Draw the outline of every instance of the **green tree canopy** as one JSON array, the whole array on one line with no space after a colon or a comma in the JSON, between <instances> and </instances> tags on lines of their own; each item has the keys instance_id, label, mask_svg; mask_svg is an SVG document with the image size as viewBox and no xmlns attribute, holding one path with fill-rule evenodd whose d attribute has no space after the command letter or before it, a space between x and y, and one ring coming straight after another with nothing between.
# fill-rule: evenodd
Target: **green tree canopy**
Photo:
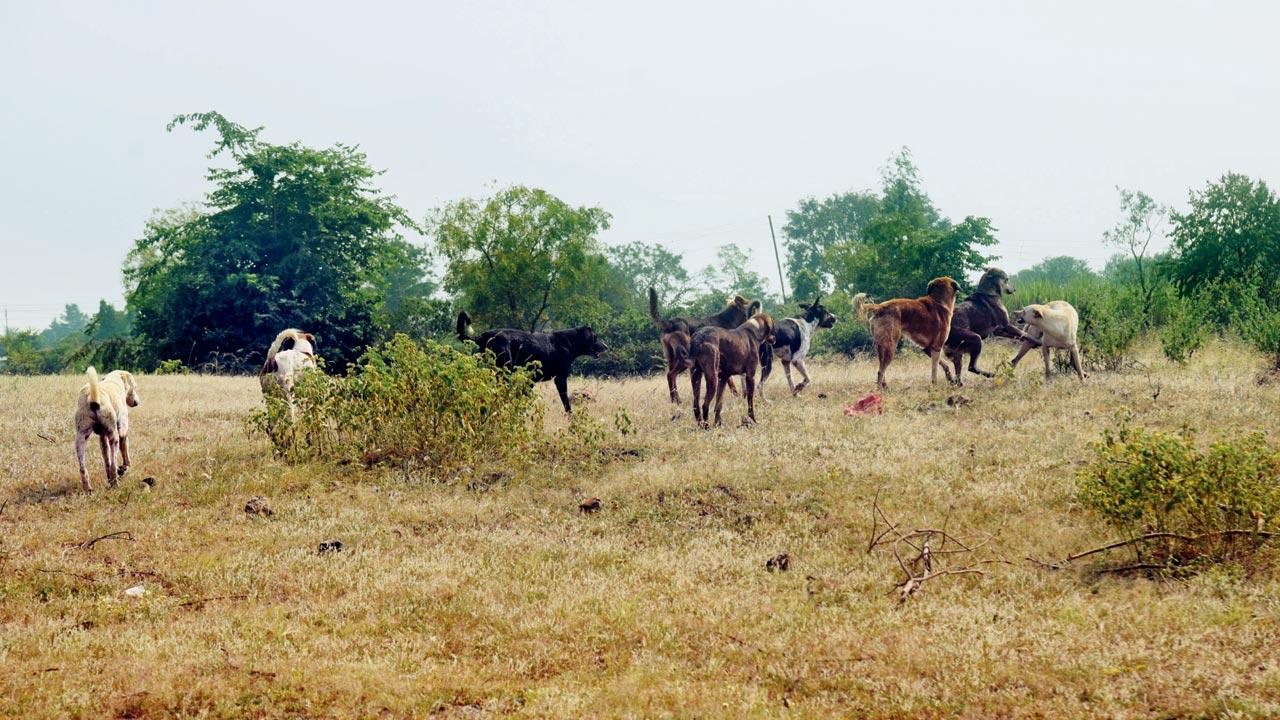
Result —
<instances>
[{"instance_id":1,"label":"green tree canopy","mask_svg":"<svg viewBox=\"0 0 1280 720\"><path fill-rule=\"evenodd\" d=\"M792 295L798 298L808 298L831 289L832 277L827 265L827 253L831 247L859 241L868 222L879 212L879 196L866 191L836 194L820 200L811 197L802 199L796 209L787 211L782 231L786 241L787 273Z\"/></svg>"},{"instance_id":2,"label":"green tree canopy","mask_svg":"<svg viewBox=\"0 0 1280 720\"><path fill-rule=\"evenodd\" d=\"M177 116L168 126L191 125L197 132L212 128L218 137L210 157L224 157L230 165L211 167L207 176L213 187L202 208L186 207L159 214L150 221L129 256L125 271L128 305L135 315L135 329L156 359L176 358L193 365L219 354L240 357L240 367L249 367L281 329L295 325L320 336L323 355L340 369L384 332L376 318L391 276L425 276L424 256L404 240L403 231L418 228L402 209L372 184L378 174L355 147L339 144L327 149L267 143L259 139L261 128L246 129L213 112Z\"/></svg>"},{"instance_id":3,"label":"green tree canopy","mask_svg":"<svg viewBox=\"0 0 1280 720\"><path fill-rule=\"evenodd\" d=\"M1264 182L1229 172L1216 182L1209 183L1204 190L1190 193L1190 207L1186 212L1172 214L1173 225L1170 269L1172 278L1183 294L1192 294L1216 284L1246 288L1274 306L1280 299L1280 201Z\"/></svg>"},{"instance_id":4,"label":"green tree canopy","mask_svg":"<svg viewBox=\"0 0 1280 720\"><path fill-rule=\"evenodd\" d=\"M909 153L904 149L882 173L883 183L875 213L863 222L859 234L829 245L825 252L825 261L837 289L849 292L867 292L877 297L914 296L921 294L930 279L947 274L965 286L968 275L980 269L994 258L983 254L980 249L996 243L990 219L970 215L957 224L942 216L924 191Z\"/></svg>"},{"instance_id":5,"label":"green tree canopy","mask_svg":"<svg viewBox=\"0 0 1280 720\"><path fill-rule=\"evenodd\" d=\"M484 200L462 199L435 210L426 223L435 250L447 261L443 287L482 324L535 330L554 320L583 315L583 309L572 307L585 299L599 299L608 274L608 263L595 235L608 227L611 215L597 207L573 207L542 189L510 185Z\"/></svg>"},{"instance_id":6,"label":"green tree canopy","mask_svg":"<svg viewBox=\"0 0 1280 720\"><path fill-rule=\"evenodd\" d=\"M1021 283L1040 281L1051 283L1055 285L1063 285L1077 278L1084 277L1088 278L1097 276L1085 260L1065 255L1047 258L1013 275L1011 279L1015 286Z\"/></svg>"}]
</instances>

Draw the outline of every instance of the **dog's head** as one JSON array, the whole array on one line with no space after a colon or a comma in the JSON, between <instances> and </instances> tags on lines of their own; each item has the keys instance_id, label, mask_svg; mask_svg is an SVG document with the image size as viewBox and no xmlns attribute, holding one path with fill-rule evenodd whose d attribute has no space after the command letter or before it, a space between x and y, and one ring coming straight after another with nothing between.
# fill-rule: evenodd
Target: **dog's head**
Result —
<instances>
[{"instance_id":1,"label":"dog's head","mask_svg":"<svg viewBox=\"0 0 1280 720\"><path fill-rule=\"evenodd\" d=\"M130 407L137 407L140 403L140 399L137 390L137 384L135 379L131 372L127 371L119 371L120 377L125 387L126 391L125 402Z\"/></svg>"},{"instance_id":2,"label":"dog's head","mask_svg":"<svg viewBox=\"0 0 1280 720\"><path fill-rule=\"evenodd\" d=\"M818 295L812 304L808 305L801 303L800 307L803 312L804 319L808 322L816 322L818 328L832 328L837 321L837 316L829 312L821 303L821 295Z\"/></svg>"},{"instance_id":3,"label":"dog's head","mask_svg":"<svg viewBox=\"0 0 1280 720\"><path fill-rule=\"evenodd\" d=\"M1015 294L1015 290L1010 281L1008 274L1000 268L992 266L986 268L978 283L977 292L981 294L987 294L999 296Z\"/></svg>"},{"instance_id":4,"label":"dog's head","mask_svg":"<svg viewBox=\"0 0 1280 720\"><path fill-rule=\"evenodd\" d=\"M1024 307L1013 314L1013 318L1016 323L1020 325L1025 325L1029 323L1034 325L1039 320L1043 319L1044 315L1042 306L1032 304Z\"/></svg>"},{"instance_id":5,"label":"dog's head","mask_svg":"<svg viewBox=\"0 0 1280 720\"><path fill-rule=\"evenodd\" d=\"M730 307L737 307L746 310L753 303L743 296L739 294L734 296L732 300L729 304Z\"/></svg>"},{"instance_id":6,"label":"dog's head","mask_svg":"<svg viewBox=\"0 0 1280 720\"><path fill-rule=\"evenodd\" d=\"M958 283L951 278L945 276L933 279L927 286L927 293L929 297L944 303L953 303L959 289Z\"/></svg>"},{"instance_id":7,"label":"dog's head","mask_svg":"<svg viewBox=\"0 0 1280 720\"><path fill-rule=\"evenodd\" d=\"M759 330L761 334L760 338L763 343L772 343L775 339L775 325L772 317L766 313L762 312L758 312L752 316L748 323L754 324Z\"/></svg>"},{"instance_id":8,"label":"dog's head","mask_svg":"<svg viewBox=\"0 0 1280 720\"><path fill-rule=\"evenodd\" d=\"M576 329L576 341L577 349L584 354L588 354L593 357L598 358L608 351L608 346L600 340L594 330L591 326L581 326Z\"/></svg>"}]
</instances>

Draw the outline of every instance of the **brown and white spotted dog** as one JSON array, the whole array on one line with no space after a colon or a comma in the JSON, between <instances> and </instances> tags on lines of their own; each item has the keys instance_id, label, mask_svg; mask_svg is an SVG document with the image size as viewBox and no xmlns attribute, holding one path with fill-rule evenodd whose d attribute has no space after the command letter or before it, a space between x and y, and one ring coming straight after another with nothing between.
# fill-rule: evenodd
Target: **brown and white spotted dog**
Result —
<instances>
[{"instance_id":1,"label":"brown and white spotted dog","mask_svg":"<svg viewBox=\"0 0 1280 720\"><path fill-rule=\"evenodd\" d=\"M810 382L805 360L810 349L813 334L818 328L832 328L839 318L822 306L820 294L811 305L800 304L802 312L799 316L786 318L776 323L773 342L761 345L761 375L759 385L759 396L764 400L764 388L772 370L772 360L775 355L781 360L787 381L793 395L802 391ZM798 386L793 381L790 368L794 364L804 379Z\"/></svg>"}]
</instances>

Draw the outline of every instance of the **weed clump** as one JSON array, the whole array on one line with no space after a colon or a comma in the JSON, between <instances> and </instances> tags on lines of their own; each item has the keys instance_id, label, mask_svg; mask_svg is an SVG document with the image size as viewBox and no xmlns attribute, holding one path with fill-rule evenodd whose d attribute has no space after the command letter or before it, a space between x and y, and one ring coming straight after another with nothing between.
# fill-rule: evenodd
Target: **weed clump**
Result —
<instances>
[{"instance_id":1,"label":"weed clump","mask_svg":"<svg viewBox=\"0 0 1280 720\"><path fill-rule=\"evenodd\" d=\"M269 437L277 453L288 460L325 459L343 463L377 464L392 461L435 473L455 470L477 459L503 459L527 445L540 425L542 407L535 394L532 371L524 368L509 370L496 367L492 353L471 354L431 340L420 345L402 334L380 347L368 350L344 377L332 377L318 371L299 374L290 399L277 392L266 392L266 407L250 417L250 428Z\"/></svg>"},{"instance_id":2,"label":"weed clump","mask_svg":"<svg viewBox=\"0 0 1280 720\"><path fill-rule=\"evenodd\" d=\"M1126 536L1125 540L1100 549L1133 548L1140 562L1134 567L1175 569L1210 563L1240 562L1255 556L1262 546L1280 536L1267 528L1280 517L1280 450L1270 444L1261 433L1220 439L1202 450L1190 429L1174 433L1124 426L1104 432L1103 440L1092 445L1096 457L1078 478L1078 498Z\"/></svg>"}]
</instances>

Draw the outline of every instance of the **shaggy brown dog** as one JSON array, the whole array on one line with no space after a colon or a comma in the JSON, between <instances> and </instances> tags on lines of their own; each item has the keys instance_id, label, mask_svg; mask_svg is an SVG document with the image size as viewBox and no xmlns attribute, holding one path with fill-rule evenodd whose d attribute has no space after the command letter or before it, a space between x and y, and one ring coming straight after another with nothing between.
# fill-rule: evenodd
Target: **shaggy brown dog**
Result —
<instances>
[{"instance_id":1,"label":"shaggy brown dog","mask_svg":"<svg viewBox=\"0 0 1280 720\"><path fill-rule=\"evenodd\" d=\"M932 361L932 383L937 383L941 353L948 337L958 285L951 277L938 277L928 284L927 295L916 299L895 299L876 304L868 304L866 293L860 293L853 298L854 313L869 322L879 361L877 384L886 389L885 370L894 358L898 342L904 335L929 355Z\"/></svg>"},{"instance_id":2,"label":"shaggy brown dog","mask_svg":"<svg viewBox=\"0 0 1280 720\"><path fill-rule=\"evenodd\" d=\"M744 382L750 422L755 423L754 402L756 379L761 345L774 340L774 322L768 314L758 313L733 330L714 327L705 327L693 333L691 345L692 365L691 376L694 416L699 425L706 427L708 410L713 393L716 399L715 424L720 426L724 389L732 375L745 375ZM708 394L700 404L700 383L705 376Z\"/></svg>"},{"instance_id":3,"label":"shaggy brown dog","mask_svg":"<svg viewBox=\"0 0 1280 720\"><path fill-rule=\"evenodd\" d=\"M693 366L690 345L693 334L698 330L707 326L728 329L737 328L760 309L760 301L749 301L740 295L736 295L727 306L718 313L701 317L675 317L663 319L659 312L656 290L651 287L649 291L649 308L651 317L660 330L660 338L667 364L667 376L670 398L673 403L680 403L676 380L679 374ZM736 393L731 380L730 387Z\"/></svg>"}]
</instances>

